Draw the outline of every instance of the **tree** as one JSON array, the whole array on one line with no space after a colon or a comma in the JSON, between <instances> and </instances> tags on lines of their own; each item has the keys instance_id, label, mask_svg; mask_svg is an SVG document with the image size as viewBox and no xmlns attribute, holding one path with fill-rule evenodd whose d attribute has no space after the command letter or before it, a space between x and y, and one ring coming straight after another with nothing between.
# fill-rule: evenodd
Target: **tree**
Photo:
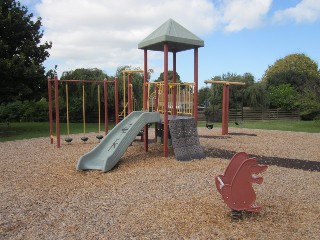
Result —
<instances>
[{"instance_id":1,"label":"tree","mask_svg":"<svg viewBox=\"0 0 320 240\"><path fill-rule=\"evenodd\" d=\"M319 93L317 94L316 92L309 89L305 89L304 94L303 93L299 99L298 103L300 107L301 111L300 116L302 120L309 120L318 119L320 115L320 97Z\"/></svg>"},{"instance_id":2,"label":"tree","mask_svg":"<svg viewBox=\"0 0 320 240\"><path fill-rule=\"evenodd\" d=\"M319 81L319 76L318 67L317 63L310 58L304 54L291 54L276 61L273 65L269 66L264 75L262 80L267 84L267 88L272 85L289 84L299 92L301 93L307 85L313 85Z\"/></svg>"},{"instance_id":3,"label":"tree","mask_svg":"<svg viewBox=\"0 0 320 240\"><path fill-rule=\"evenodd\" d=\"M290 108L285 102L281 107L289 109L299 108L302 114L306 113L303 119L311 119L315 116L319 115L320 109L317 103L320 99L320 75L317 63L304 54L291 54L278 60L266 70L262 80L266 85L268 91L271 91L270 100L271 107L279 105L278 99L289 100L287 95L289 90L293 93L293 89L297 92L297 96L291 102L292 106ZM277 89L277 98L271 96L274 95ZM286 92L282 87L287 86ZM288 88L292 86L292 90ZM282 93L282 96L278 95Z\"/></svg>"},{"instance_id":4,"label":"tree","mask_svg":"<svg viewBox=\"0 0 320 240\"><path fill-rule=\"evenodd\" d=\"M298 97L298 92L289 84L281 84L279 85L274 85L269 87L269 98L271 105L272 108L281 108L285 110L293 110L297 107L295 105L297 101Z\"/></svg>"},{"instance_id":5,"label":"tree","mask_svg":"<svg viewBox=\"0 0 320 240\"><path fill-rule=\"evenodd\" d=\"M209 98L211 94L210 88L208 87L202 87L204 88L200 88L198 92L198 103L200 106L207 107L209 104Z\"/></svg>"},{"instance_id":6,"label":"tree","mask_svg":"<svg viewBox=\"0 0 320 240\"><path fill-rule=\"evenodd\" d=\"M172 70L168 70L168 82L173 82L173 72ZM159 79L155 80L155 82L159 82L164 81L164 72L162 72L158 78ZM178 73L176 73L176 81L177 83L181 83L181 81L180 77Z\"/></svg>"},{"instance_id":7,"label":"tree","mask_svg":"<svg viewBox=\"0 0 320 240\"><path fill-rule=\"evenodd\" d=\"M18 1L12 0L2 0L0 4L0 80L0 102L9 102L17 100L28 100L33 99L37 100L47 93L47 84L43 62L50 56L47 50L51 48L52 44L47 42L41 43L43 35L43 31L41 31L41 17L34 21L32 13L28 13L27 7L21 5Z\"/></svg>"},{"instance_id":8,"label":"tree","mask_svg":"<svg viewBox=\"0 0 320 240\"><path fill-rule=\"evenodd\" d=\"M264 85L254 81L254 76L250 73L244 73L243 75L239 75L234 73L228 73L221 76L215 76L211 79L216 81L239 82L243 82L247 84L243 85L232 85L229 90L229 107L237 109L244 107L249 107L258 108L265 107L267 99L265 90ZM212 92L213 97L211 99L211 103L220 108L222 107L222 84L213 84L211 88L213 89Z\"/></svg>"},{"instance_id":9,"label":"tree","mask_svg":"<svg viewBox=\"0 0 320 240\"><path fill-rule=\"evenodd\" d=\"M133 96L136 101L136 109L140 111L143 107L143 83L144 79L143 72L133 72L135 73L131 73L131 78L133 89ZM125 65L127 66L121 66L117 68L116 76L118 77L119 91L119 104L120 106L123 102L123 90L124 92L123 85L123 73L121 73L125 70L142 70L139 68L133 68L130 66ZM148 73L147 79L149 80L153 71L153 69L148 69ZM125 91L127 95L127 79L125 79L126 83L126 87ZM123 107L122 105L122 110L121 108L118 110L122 111ZM126 103L127 101L127 96L126 98Z\"/></svg>"},{"instance_id":10,"label":"tree","mask_svg":"<svg viewBox=\"0 0 320 240\"><path fill-rule=\"evenodd\" d=\"M269 102L268 97L268 93L266 89L266 87L264 83L260 81L248 86L245 90L244 93L244 99L245 104L244 105L245 107L249 107L259 109L268 107Z\"/></svg>"},{"instance_id":11,"label":"tree","mask_svg":"<svg viewBox=\"0 0 320 240\"><path fill-rule=\"evenodd\" d=\"M100 97L101 103L103 100L103 80L108 78L108 75L101 70L96 68L90 68L88 69L82 68L73 70L69 71L62 72L61 80L101 80L101 83L83 83L85 88L85 103L86 111L91 118L92 119L88 118L89 122L91 120L95 121L97 118L98 106L97 102L98 90L98 84L100 85ZM72 121L77 121L81 119L82 113L82 102L83 98L82 87L82 83L68 83L69 105L69 114ZM61 109L63 113L65 110L65 104L64 100L66 95L65 83L60 83ZM113 103L114 93L113 89L108 88L108 109ZM64 116L64 113L61 114Z\"/></svg>"}]
</instances>

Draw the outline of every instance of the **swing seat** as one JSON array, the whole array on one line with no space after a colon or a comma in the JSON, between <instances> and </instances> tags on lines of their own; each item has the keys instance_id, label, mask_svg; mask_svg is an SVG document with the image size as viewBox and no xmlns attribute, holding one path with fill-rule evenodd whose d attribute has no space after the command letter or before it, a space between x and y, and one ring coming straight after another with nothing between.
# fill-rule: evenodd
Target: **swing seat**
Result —
<instances>
[{"instance_id":1,"label":"swing seat","mask_svg":"<svg viewBox=\"0 0 320 240\"><path fill-rule=\"evenodd\" d=\"M90 138L86 137L81 137L81 139L84 143L85 142Z\"/></svg>"},{"instance_id":2,"label":"swing seat","mask_svg":"<svg viewBox=\"0 0 320 240\"><path fill-rule=\"evenodd\" d=\"M219 175L215 177L215 184L218 191L222 196L223 199L227 206L233 210L242 211L255 212L259 212L262 207L256 204L256 195L254 190L252 186L253 183L261 184L263 182L263 178L257 175L265 171L269 167L266 165L261 165L257 164L256 158L249 158L245 152L240 152L235 154L232 158L223 175Z\"/></svg>"},{"instance_id":3,"label":"swing seat","mask_svg":"<svg viewBox=\"0 0 320 240\"><path fill-rule=\"evenodd\" d=\"M97 135L96 137L100 142L101 138L102 140L104 136L102 135Z\"/></svg>"},{"instance_id":4,"label":"swing seat","mask_svg":"<svg viewBox=\"0 0 320 240\"><path fill-rule=\"evenodd\" d=\"M206 128L209 129L213 129L213 124L206 123Z\"/></svg>"},{"instance_id":5,"label":"swing seat","mask_svg":"<svg viewBox=\"0 0 320 240\"><path fill-rule=\"evenodd\" d=\"M66 139L65 137L65 141L68 143L71 143L73 139L69 137L68 137Z\"/></svg>"},{"instance_id":6,"label":"swing seat","mask_svg":"<svg viewBox=\"0 0 320 240\"><path fill-rule=\"evenodd\" d=\"M141 143L143 141L144 133L144 129L142 129L142 131L141 129L137 135L138 136L142 137L141 138Z\"/></svg>"}]
</instances>

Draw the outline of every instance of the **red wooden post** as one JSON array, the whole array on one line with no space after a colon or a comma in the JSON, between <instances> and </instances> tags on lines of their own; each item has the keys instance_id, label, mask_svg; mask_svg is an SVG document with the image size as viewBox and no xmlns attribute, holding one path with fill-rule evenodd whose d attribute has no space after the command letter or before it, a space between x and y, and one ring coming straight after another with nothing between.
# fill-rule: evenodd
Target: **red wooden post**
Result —
<instances>
[{"instance_id":1,"label":"red wooden post","mask_svg":"<svg viewBox=\"0 0 320 240\"><path fill-rule=\"evenodd\" d=\"M53 131L53 124L52 107L52 81L50 77L48 77L48 99L49 115L49 121L50 133L49 131L50 141L52 145L53 143L53 137L52 139Z\"/></svg>"},{"instance_id":2,"label":"red wooden post","mask_svg":"<svg viewBox=\"0 0 320 240\"><path fill-rule=\"evenodd\" d=\"M173 99L172 104L173 104L172 115L177 115L176 106L176 102L177 86L174 84L173 87L173 92L172 90L173 95ZM175 83L176 83L176 52L173 52L173 83Z\"/></svg>"},{"instance_id":3,"label":"red wooden post","mask_svg":"<svg viewBox=\"0 0 320 240\"><path fill-rule=\"evenodd\" d=\"M194 48L194 89L193 106L193 115L195 119L196 124L198 120L198 48Z\"/></svg>"},{"instance_id":4,"label":"red wooden post","mask_svg":"<svg viewBox=\"0 0 320 240\"><path fill-rule=\"evenodd\" d=\"M119 105L118 90L118 78L116 77L114 81L115 89L115 121L117 125L119 122Z\"/></svg>"},{"instance_id":5,"label":"red wooden post","mask_svg":"<svg viewBox=\"0 0 320 240\"><path fill-rule=\"evenodd\" d=\"M147 83L148 79L147 58L147 49L144 49L144 73L143 90L143 110L145 111L149 110L147 108L147 103L148 99L147 94L148 88ZM144 135L143 140L144 138L144 144L145 150L147 153L148 149L148 126L145 126L144 129Z\"/></svg>"},{"instance_id":6,"label":"red wooden post","mask_svg":"<svg viewBox=\"0 0 320 240\"><path fill-rule=\"evenodd\" d=\"M166 41L164 44L164 90L163 88L164 94L164 136L163 145L164 157L168 157L168 44Z\"/></svg>"},{"instance_id":7,"label":"red wooden post","mask_svg":"<svg viewBox=\"0 0 320 240\"><path fill-rule=\"evenodd\" d=\"M58 79L57 75L55 75L54 78L55 94L55 107L56 123L56 133L57 143L57 147L60 148L60 126L59 109L59 99Z\"/></svg>"},{"instance_id":8,"label":"red wooden post","mask_svg":"<svg viewBox=\"0 0 320 240\"><path fill-rule=\"evenodd\" d=\"M106 79L104 79L104 110L105 114L104 119L105 131L105 135L107 135L108 131L108 95L107 91L108 91L107 87L107 83L108 83Z\"/></svg>"},{"instance_id":9,"label":"red wooden post","mask_svg":"<svg viewBox=\"0 0 320 240\"><path fill-rule=\"evenodd\" d=\"M147 109L147 84L148 78L147 80L148 75L147 66L148 68L147 63L147 49L144 49L144 73L143 90L143 110L146 111Z\"/></svg>"},{"instance_id":10,"label":"red wooden post","mask_svg":"<svg viewBox=\"0 0 320 240\"><path fill-rule=\"evenodd\" d=\"M229 103L229 84L223 84L223 95L222 112L222 135L224 135L228 134L228 121Z\"/></svg>"}]
</instances>

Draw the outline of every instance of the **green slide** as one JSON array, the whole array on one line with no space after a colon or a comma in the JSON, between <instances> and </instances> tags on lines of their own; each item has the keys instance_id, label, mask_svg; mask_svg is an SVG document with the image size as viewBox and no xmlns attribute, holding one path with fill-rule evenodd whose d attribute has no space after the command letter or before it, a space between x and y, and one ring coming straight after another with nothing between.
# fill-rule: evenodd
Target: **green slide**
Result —
<instances>
[{"instance_id":1,"label":"green slide","mask_svg":"<svg viewBox=\"0 0 320 240\"><path fill-rule=\"evenodd\" d=\"M91 169L100 170L104 172L110 171L118 162L121 157L135 138L140 131L146 124L161 121L159 112L148 112L136 111L131 113L112 129L95 148L80 158L77 164L77 170L82 170Z\"/></svg>"}]
</instances>

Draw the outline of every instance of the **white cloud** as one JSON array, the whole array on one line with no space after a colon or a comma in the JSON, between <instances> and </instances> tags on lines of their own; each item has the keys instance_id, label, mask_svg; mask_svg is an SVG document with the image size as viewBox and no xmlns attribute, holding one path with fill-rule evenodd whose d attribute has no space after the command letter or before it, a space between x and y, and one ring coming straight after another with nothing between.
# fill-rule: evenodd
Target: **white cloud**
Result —
<instances>
[{"instance_id":1,"label":"white cloud","mask_svg":"<svg viewBox=\"0 0 320 240\"><path fill-rule=\"evenodd\" d=\"M320 19L320 1L318 0L303 0L294 7L279 11L276 12L274 16L274 20L278 22L283 21L288 19L292 19L298 23L303 22L314 22Z\"/></svg>"},{"instance_id":2,"label":"white cloud","mask_svg":"<svg viewBox=\"0 0 320 240\"><path fill-rule=\"evenodd\" d=\"M119 0L115 1L109 0L42 0L37 6L37 10L42 18L42 23L45 29L44 41L52 41L53 46L50 52L52 62L56 59L64 62L64 66L59 66L60 71L71 69L78 67L97 67L103 69L112 68L123 65L143 65L143 52L137 49L137 44L164 22L170 18L175 20L191 31L198 35L209 33L214 28L218 21L214 16L215 9L213 3L209 0L193 0L189 1L181 0L142 0L138 1L134 0Z\"/></svg>"},{"instance_id":3,"label":"white cloud","mask_svg":"<svg viewBox=\"0 0 320 240\"><path fill-rule=\"evenodd\" d=\"M240 31L244 29L252 29L257 27L261 25L263 21L263 19L267 14L270 9L271 4L272 0L224 0L220 8L222 15L222 19L225 24L224 30L229 32L236 31Z\"/></svg>"}]
</instances>

